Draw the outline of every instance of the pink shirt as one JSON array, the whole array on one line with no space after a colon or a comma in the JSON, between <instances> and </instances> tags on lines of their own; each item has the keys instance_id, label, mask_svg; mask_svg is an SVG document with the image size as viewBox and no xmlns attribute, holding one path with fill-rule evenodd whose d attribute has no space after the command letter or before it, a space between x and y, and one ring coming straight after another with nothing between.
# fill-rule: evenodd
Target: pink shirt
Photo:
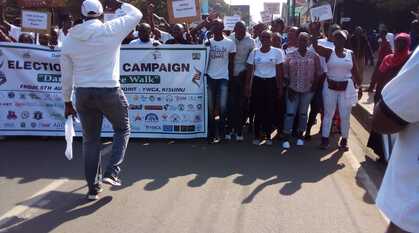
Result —
<instances>
[{"instance_id":1,"label":"pink shirt","mask_svg":"<svg viewBox=\"0 0 419 233\"><path fill-rule=\"evenodd\" d=\"M315 52L308 50L304 57L302 57L298 50L287 54L285 63L287 68L286 71L286 76L288 76L290 83L289 87L293 90L297 92L302 93L310 92L315 81L321 74L320 60L318 55Z\"/></svg>"}]
</instances>

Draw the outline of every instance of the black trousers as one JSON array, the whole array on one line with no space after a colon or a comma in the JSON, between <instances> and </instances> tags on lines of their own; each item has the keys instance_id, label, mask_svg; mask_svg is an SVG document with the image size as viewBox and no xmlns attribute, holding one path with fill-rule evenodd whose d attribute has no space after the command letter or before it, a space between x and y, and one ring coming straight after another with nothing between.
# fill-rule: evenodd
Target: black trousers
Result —
<instances>
[{"instance_id":1,"label":"black trousers","mask_svg":"<svg viewBox=\"0 0 419 233\"><path fill-rule=\"evenodd\" d=\"M255 139L261 139L261 130L268 140L269 139L273 129L274 119L275 110L277 101L277 84L275 78L262 78L255 76L253 80L252 93L252 102L255 113L254 128L254 133Z\"/></svg>"},{"instance_id":2,"label":"black trousers","mask_svg":"<svg viewBox=\"0 0 419 233\"><path fill-rule=\"evenodd\" d=\"M231 133L234 131L237 135L242 136L243 129L246 119L246 113L248 112L249 106L248 99L244 95L244 91L246 79L246 71L242 71L238 76L233 77L233 79L229 80L229 90L228 113L228 126L227 133Z\"/></svg>"}]
</instances>

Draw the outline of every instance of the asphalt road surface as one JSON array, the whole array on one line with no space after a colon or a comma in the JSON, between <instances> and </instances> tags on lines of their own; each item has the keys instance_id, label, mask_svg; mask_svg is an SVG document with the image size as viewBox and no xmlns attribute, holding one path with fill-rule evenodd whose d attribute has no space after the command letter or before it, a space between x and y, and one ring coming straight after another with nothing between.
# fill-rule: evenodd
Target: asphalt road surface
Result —
<instances>
[{"instance_id":1,"label":"asphalt road surface","mask_svg":"<svg viewBox=\"0 0 419 233\"><path fill-rule=\"evenodd\" d=\"M271 147L266 146L256 147L249 142L209 145L202 141L157 141L131 140L122 173L123 186L119 188L106 187L99 200L94 202L85 201L86 186L83 177L83 161L81 157L81 145L79 141L75 143L75 158L68 162L64 156L65 143L61 138L9 138L0 142L0 232L39 233L49 232L70 233L202 233L384 233L387 224L359 179L359 172L353 164L354 155L350 152L343 153L333 148L325 152L318 149L318 137L303 148L294 147L289 151L282 151L278 141ZM105 140L102 152L104 161L108 158L111 144Z\"/></svg>"}]
</instances>

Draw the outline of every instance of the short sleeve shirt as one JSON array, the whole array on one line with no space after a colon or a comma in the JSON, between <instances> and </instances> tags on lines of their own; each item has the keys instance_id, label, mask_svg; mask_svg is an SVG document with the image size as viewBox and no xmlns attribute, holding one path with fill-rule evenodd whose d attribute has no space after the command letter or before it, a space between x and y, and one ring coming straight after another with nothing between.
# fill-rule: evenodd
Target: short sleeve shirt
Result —
<instances>
[{"instance_id":1,"label":"short sleeve shirt","mask_svg":"<svg viewBox=\"0 0 419 233\"><path fill-rule=\"evenodd\" d=\"M210 41L210 53L209 64L208 68L207 73L212 79L229 79L229 72L228 68L229 64L229 55L232 53L236 53L236 43L231 40L225 37L222 41L217 41L212 38Z\"/></svg>"},{"instance_id":2,"label":"short sleeve shirt","mask_svg":"<svg viewBox=\"0 0 419 233\"><path fill-rule=\"evenodd\" d=\"M255 66L254 70L255 68L254 75L260 78L275 78L277 74L276 73L276 65L284 63L285 57L283 50L277 48L271 47L271 49L266 53L261 52L260 49L254 49L250 54L247 63Z\"/></svg>"},{"instance_id":3,"label":"short sleeve shirt","mask_svg":"<svg viewBox=\"0 0 419 233\"><path fill-rule=\"evenodd\" d=\"M305 56L303 57L298 50L291 53L287 54L286 61L285 63L287 68L287 76L290 82L289 87L293 90L297 92L302 93L310 92L315 81L317 77L321 75L320 61L319 56L314 52L308 50Z\"/></svg>"},{"instance_id":4,"label":"short sleeve shirt","mask_svg":"<svg viewBox=\"0 0 419 233\"><path fill-rule=\"evenodd\" d=\"M377 205L392 222L403 229L409 232L419 232L419 129L419 110L418 106L419 100L419 50L418 48L396 77L386 85L382 92L383 101L385 108L392 112L393 117L397 120L409 125L398 134L388 166L376 201Z\"/></svg>"}]
</instances>

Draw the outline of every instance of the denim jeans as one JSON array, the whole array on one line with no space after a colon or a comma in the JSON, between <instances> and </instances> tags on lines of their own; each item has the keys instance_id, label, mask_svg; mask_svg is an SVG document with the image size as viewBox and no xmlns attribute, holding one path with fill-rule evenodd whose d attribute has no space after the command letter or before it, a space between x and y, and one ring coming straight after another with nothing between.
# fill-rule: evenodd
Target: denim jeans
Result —
<instances>
[{"instance_id":1,"label":"denim jeans","mask_svg":"<svg viewBox=\"0 0 419 233\"><path fill-rule=\"evenodd\" d=\"M76 88L75 94L76 96L76 108L80 119L83 132L83 154L85 161L85 176L90 190L93 189L95 184L99 181L102 171L100 151L101 151L101 133L103 117L106 117L112 125L114 132L112 150L112 154L108 165L105 174L118 175L120 171L120 166L124 159L126 149L128 144L130 133L130 126L128 114L128 102L121 88Z\"/></svg>"},{"instance_id":2,"label":"denim jeans","mask_svg":"<svg viewBox=\"0 0 419 233\"><path fill-rule=\"evenodd\" d=\"M294 92L294 98L290 98L289 89L286 94L286 111L284 123L284 134L289 135L292 133L293 126L296 115L298 114L298 122L297 133L302 134L306 130L307 126L307 121L308 109L314 94L313 92L301 93Z\"/></svg>"},{"instance_id":3,"label":"denim jeans","mask_svg":"<svg viewBox=\"0 0 419 233\"><path fill-rule=\"evenodd\" d=\"M218 128L218 133L220 137L224 137L225 135L226 115L227 111L228 95L228 80L224 79L213 79L208 77L207 81L208 85L208 111L209 115L208 119L209 123L209 138L216 136L216 131ZM215 117L215 111L218 107L219 121L218 125L216 124Z\"/></svg>"}]
</instances>

